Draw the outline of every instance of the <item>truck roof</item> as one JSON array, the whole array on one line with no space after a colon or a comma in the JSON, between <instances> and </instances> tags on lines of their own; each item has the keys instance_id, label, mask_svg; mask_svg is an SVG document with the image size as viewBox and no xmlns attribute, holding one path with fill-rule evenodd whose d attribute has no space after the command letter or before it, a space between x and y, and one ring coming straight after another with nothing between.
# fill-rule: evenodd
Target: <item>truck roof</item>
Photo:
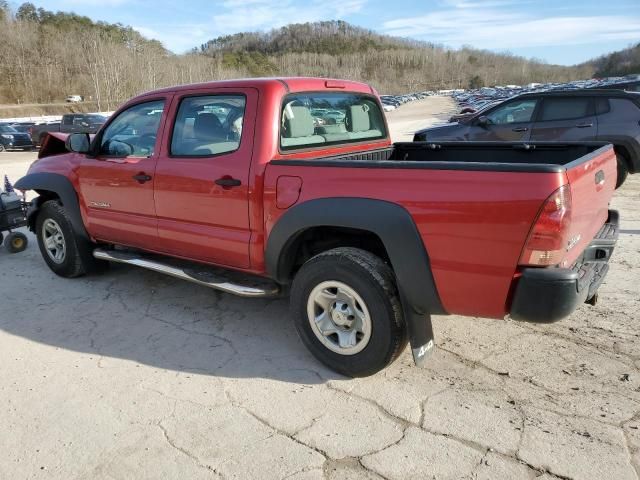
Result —
<instances>
[{"instance_id":1,"label":"truck roof","mask_svg":"<svg viewBox=\"0 0 640 480\"><path fill-rule=\"evenodd\" d=\"M160 93L173 93L188 90L204 88L245 87L252 87L260 90L269 88L275 86L280 87L284 87L287 92L315 91L330 90L341 91L343 90L363 93L376 94L375 90L369 85L361 82L337 79L312 77L267 77L263 78L254 78L225 80L179 85L146 92L136 97L138 98Z\"/></svg>"}]
</instances>

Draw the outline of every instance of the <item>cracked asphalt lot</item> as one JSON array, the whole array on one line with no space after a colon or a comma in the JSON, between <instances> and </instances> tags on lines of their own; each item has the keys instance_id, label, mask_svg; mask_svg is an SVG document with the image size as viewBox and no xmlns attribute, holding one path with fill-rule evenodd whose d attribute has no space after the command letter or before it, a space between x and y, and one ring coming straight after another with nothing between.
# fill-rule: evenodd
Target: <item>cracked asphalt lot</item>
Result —
<instances>
[{"instance_id":1,"label":"cracked asphalt lot","mask_svg":"<svg viewBox=\"0 0 640 480\"><path fill-rule=\"evenodd\" d=\"M426 369L414 368L408 348L390 368L370 378L351 380L330 372L314 360L296 337L285 300L245 300L132 267L115 265L104 275L64 281L50 272L42 260L32 235L29 250L17 255L0 252L0 478L134 479L432 479L637 479L640 466L640 355L638 322L640 315L640 175L634 176L617 192L613 206L622 212L622 234L597 306L582 306L569 319L548 326L453 316L434 318L437 348ZM425 117L450 107L440 99L406 106L390 118L396 132L401 135L407 119ZM1 154L0 172L20 176L34 155L29 154Z\"/></svg>"}]
</instances>

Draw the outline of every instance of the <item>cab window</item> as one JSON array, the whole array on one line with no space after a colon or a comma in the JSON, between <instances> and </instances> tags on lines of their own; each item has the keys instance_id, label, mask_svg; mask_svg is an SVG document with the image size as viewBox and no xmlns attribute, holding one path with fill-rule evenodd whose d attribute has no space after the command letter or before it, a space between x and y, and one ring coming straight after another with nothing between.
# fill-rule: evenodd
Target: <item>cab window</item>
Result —
<instances>
[{"instance_id":1,"label":"cab window","mask_svg":"<svg viewBox=\"0 0 640 480\"><path fill-rule=\"evenodd\" d=\"M156 142L157 133L164 108L164 100L159 100L139 104L131 107L120 113L108 126L102 135L99 154L107 156L118 157L134 156L139 157L148 157L153 155Z\"/></svg>"},{"instance_id":2,"label":"cab window","mask_svg":"<svg viewBox=\"0 0 640 480\"><path fill-rule=\"evenodd\" d=\"M208 95L184 98L181 103L177 114L172 136L171 147L171 156L200 157L212 156L232 152L238 149L240 145L246 102L246 98L242 95Z\"/></svg>"},{"instance_id":3,"label":"cab window","mask_svg":"<svg viewBox=\"0 0 640 480\"><path fill-rule=\"evenodd\" d=\"M517 123L523 123L530 122L537 103L537 99L521 99L523 100L512 101L498 107L486 115L487 120L489 124L499 125Z\"/></svg>"},{"instance_id":4,"label":"cab window","mask_svg":"<svg viewBox=\"0 0 640 480\"><path fill-rule=\"evenodd\" d=\"M372 97L363 94L330 92L331 93L307 93L290 95L285 98L281 112L280 139L280 146L282 150L319 147L372 140L384 139L387 135L382 112L376 100Z\"/></svg>"}]
</instances>

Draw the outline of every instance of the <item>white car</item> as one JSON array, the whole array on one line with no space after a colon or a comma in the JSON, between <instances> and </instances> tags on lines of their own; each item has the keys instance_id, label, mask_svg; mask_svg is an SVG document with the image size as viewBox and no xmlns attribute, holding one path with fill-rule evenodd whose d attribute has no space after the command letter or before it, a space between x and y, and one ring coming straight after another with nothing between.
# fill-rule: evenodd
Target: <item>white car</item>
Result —
<instances>
[{"instance_id":1,"label":"white car","mask_svg":"<svg viewBox=\"0 0 640 480\"><path fill-rule=\"evenodd\" d=\"M83 97L79 95L70 95L66 97L66 102L71 103L78 103L83 101Z\"/></svg>"},{"instance_id":2,"label":"white car","mask_svg":"<svg viewBox=\"0 0 640 480\"><path fill-rule=\"evenodd\" d=\"M387 104L383 104L383 109L386 113L387 112L395 110L396 107L392 105Z\"/></svg>"}]
</instances>

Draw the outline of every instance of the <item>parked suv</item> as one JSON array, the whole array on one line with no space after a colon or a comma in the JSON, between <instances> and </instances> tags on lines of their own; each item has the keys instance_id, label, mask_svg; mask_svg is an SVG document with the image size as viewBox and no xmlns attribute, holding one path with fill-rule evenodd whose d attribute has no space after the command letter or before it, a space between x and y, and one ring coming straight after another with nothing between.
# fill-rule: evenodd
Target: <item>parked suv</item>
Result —
<instances>
[{"instance_id":1,"label":"parked suv","mask_svg":"<svg viewBox=\"0 0 640 480\"><path fill-rule=\"evenodd\" d=\"M583 141L598 140L612 143L616 152L618 168L616 187L622 185L628 173L640 172L640 93L612 90L583 90L578 91L543 92L520 95L489 109L455 123L429 128L415 133L414 140L433 142L454 140L523 142L544 141Z\"/></svg>"},{"instance_id":2,"label":"parked suv","mask_svg":"<svg viewBox=\"0 0 640 480\"><path fill-rule=\"evenodd\" d=\"M11 149L31 150L34 146L28 133L21 132L9 124L0 123L0 152Z\"/></svg>"}]
</instances>

